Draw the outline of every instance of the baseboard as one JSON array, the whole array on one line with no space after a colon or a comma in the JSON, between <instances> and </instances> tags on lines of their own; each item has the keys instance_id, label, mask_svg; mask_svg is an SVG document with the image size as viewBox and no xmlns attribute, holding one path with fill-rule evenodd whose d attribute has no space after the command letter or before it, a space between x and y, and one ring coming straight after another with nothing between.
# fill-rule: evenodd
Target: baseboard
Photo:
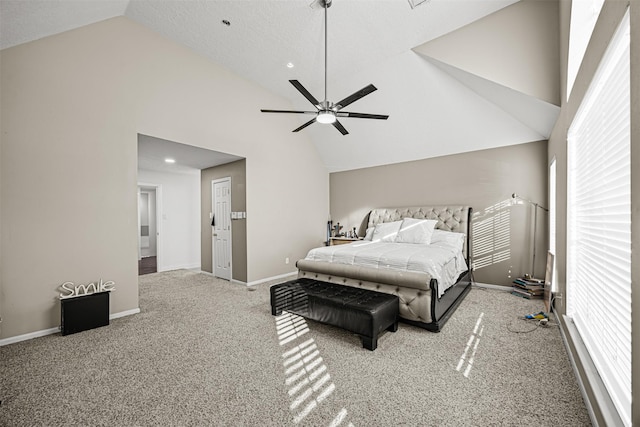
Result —
<instances>
[{"instance_id":1,"label":"baseboard","mask_svg":"<svg viewBox=\"0 0 640 427\"><path fill-rule=\"evenodd\" d=\"M202 264L199 263L195 264L184 264L180 265L164 266L158 266L157 272L164 272L183 269L188 270L201 269L201 265Z\"/></svg>"},{"instance_id":2,"label":"baseboard","mask_svg":"<svg viewBox=\"0 0 640 427\"><path fill-rule=\"evenodd\" d=\"M110 314L109 318L111 320L136 314L140 313L140 308L134 308L136 309L126 310L121 312Z\"/></svg>"},{"instance_id":3,"label":"baseboard","mask_svg":"<svg viewBox=\"0 0 640 427\"><path fill-rule=\"evenodd\" d=\"M561 325L559 327L564 346L567 352L570 363L584 402L591 421L594 427L600 427L595 416L593 406L590 399L588 397L583 379L579 372L574 355L569 344L565 331L567 325L564 316L558 316L556 313L556 318L560 321Z\"/></svg>"},{"instance_id":4,"label":"baseboard","mask_svg":"<svg viewBox=\"0 0 640 427\"><path fill-rule=\"evenodd\" d=\"M246 283L246 286L252 286L271 281L276 280L282 279L294 276L297 276L298 272L294 270L294 272L287 273L258 280Z\"/></svg>"},{"instance_id":5,"label":"baseboard","mask_svg":"<svg viewBox=\"0 0 640 427\"><path fill-rule=\"evenodd\" d=\"M56 327L43 330L33 332L16 336L2 339L0 339L0 347L11 344L49 335L59 333L60 331L60 327ZM111 320L131 315L140 313L140 309L137 308L116 313L110 314L109 319Z\"/></svg>"},{"instance_id":6,"label":"baseboard","mask_svg":"<svg viewBox=\"0 0 640 427\"><path fill-rule=\"evenodd\" d=\"M247 282L235 279L231 279L229 283L237 284L243 286L252 286L271 281L290 277L297 276L298 272L294 270L294 272L287 273L258 280L250 282ZM211 276L215 278L216 277L213 273L201 270L199 267L192 270L198 270L199 273L205 274Z\"/></svg>"},{"instance_id":7,"label":"baseboard","mask_svg":"<svg viewBox=\"0 0 640 427\"><path fill-rule=\"evenodd\" d=\"M624 424L602 380L574 323L568 316L563 315L560 329L562 338L566 349L577 381L593 426L599 427L598 418L595 414L595 407L596 405L606 426L622 426ZM586 388L588 384L593 395L595 402L590 401ZM584 379L581 375L577 365L578 360L582 366L585 375ZM569 339L575 348L575 354L571 349L569 343Z\"/></svg>"},{"instance_id":8,"label":"baseboard","mask_svg":"<svg viewBox=\"0 0 640 427\"><path fill-rule=\"evenodd\" d=\"M218 279L218 277L214 275L214 273L202 270L198 267L193 269L192 270L198 273L207 275L212 277ZM235 279L231 279L229 283L238 284L243 286L247 286L247 283L243 281ZM227 280L225 279L219 279L222 280Z\"/></svg>"},{"instance_id":9,"label":"baseboard","mask_svg":"<svg viewBox=\"0 0 640 427\"><path fill-rule=\"evenodd\" d=\"M54 327L56 328L51 328L20 335L3 339L0 339L0 347L3 346L15 343L32 339L57 333L61 332L59 327Z\"/></svg>"},{"instance_id":10,"label":"baseboard","mask_svg":"<svg viewBox=\"0 0 640 427\"><path fill-rule=\"evenodd\" d=\"M491 289L496 290L507 292L511 292L512 289L511 286L506 286L490 284L483 283L477 282L473 281L475 282L472 282L472 286L475 287Z\"/></svg>"}]
</instances>

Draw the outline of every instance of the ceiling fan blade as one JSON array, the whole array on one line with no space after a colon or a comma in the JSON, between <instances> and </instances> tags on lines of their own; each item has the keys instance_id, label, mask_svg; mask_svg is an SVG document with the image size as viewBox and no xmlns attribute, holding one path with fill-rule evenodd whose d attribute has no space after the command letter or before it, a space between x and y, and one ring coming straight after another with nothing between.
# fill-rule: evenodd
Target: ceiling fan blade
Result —
<instances>
[{"instance_id":1,"label":"ceiling fan blade","mask_svg":"<svg viewBox=\"0 0 640 427\"><path fill-rule=\"evenodd\" d=\"M334 105L338 108L336 109L341 109L367 95L378 89L372 84L371 84L338 102Z\"/></svg>"},{"instance_id":2,"label":"ceiling fan blade","mask_svg":"<svg viewBox=\"0 0 640 427\"><path fill-rule=\"evenodd\" d=\"M317 114L317 111L305 111L285 110L278 110L266 109L262 109L259 111L266 113L285 113L306 114Z\"/></svg>"},{"instance_id":3,"label":"ceiling fan blade","mask_svg":"<svg viewBox=\"0 0 640 427\"><path fill-rule=\"evenodd\" d=\"M378 119L386 120L389 116L388 115L372 114L363 113L347 112L339 112L335 114L339 117L357 118Z\"/></svg>"},{"instance_id":4,"label":"ceiling fan blade","mask_svg":"<svg viewBox=\"0 0 640 427\"><path fill-rule=\"evenodd\" d=\"M342 135L346 135L349 133L343 126L340 122L336 120L333 124L334 127L339 130L342 134Z\"/></svg>"},{"instance_id":5,"label":"ceiling fan blade","mask_svg":"<svg viewBox=\"0 0 640 427\"><path fill-rule=\"evenodd\" d=\"M310 93L299 81L295 80L289 80L290 83L307 99L317 108L319 108L320 102L312 95Z\"/></svg>"},{"instance_id":6,"label":"ceiling fan blade","mask_svg":"<svg viewBox=\"0 0 640 427\"><path fill-rule=\"evenodd\" d=\"M298 132L303 129L310 125L316 121L315 117L314 119L313 119L309 121L292 131L293 132Z\"/></svg>"}]
</instances>

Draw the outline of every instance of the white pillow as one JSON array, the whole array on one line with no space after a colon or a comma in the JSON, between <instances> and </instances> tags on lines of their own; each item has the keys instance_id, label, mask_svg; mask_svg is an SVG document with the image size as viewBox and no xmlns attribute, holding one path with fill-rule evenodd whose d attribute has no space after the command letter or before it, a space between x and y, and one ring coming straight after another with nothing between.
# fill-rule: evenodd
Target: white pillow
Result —
<instances>
[{"instance_id":1,"label":"white pillow","mask_svg":"<svg viewBox=\"0 0 640 427\"><path fill-rule=\"evenodd\" d=\"M366 229L366 233L363 239L365 241L371 241L375 228L376 227L370 227Z\"/></svg>"},{"instance_id":2,"label":"white pillow","mask_svg":"<svg viewBox=\"0 0 640 427\"><path fill-rule=\"evenodd\" d=\"M390 242L394 242L397 234L403 221L394 221L396 222L381 223L376 225L372 237L372 241Z\"/></svg>"},{"instance_id":3,"label":"white pillow","mask_svg":"<svg viewBox=\"0 0 640 427\"><path fill-rule=\"evenodd\" d=\"M457 250L462 250L466 237L465 233L461 233L439 230L434 230L431 239L431 244L438 243L443 244L454 247Z\"/></svg>"},{"instance_id":4,"label":"white pillow","mask_svg":"<svg viewBox=\"0 0 640 427\"><path fill-rule=\"evenodd\" d=\"M428 244L430 243L434 228L438 221L436 220L429 220L409 218L404 218L395 241L397 243Z\"/></svg>"}]
</instances>

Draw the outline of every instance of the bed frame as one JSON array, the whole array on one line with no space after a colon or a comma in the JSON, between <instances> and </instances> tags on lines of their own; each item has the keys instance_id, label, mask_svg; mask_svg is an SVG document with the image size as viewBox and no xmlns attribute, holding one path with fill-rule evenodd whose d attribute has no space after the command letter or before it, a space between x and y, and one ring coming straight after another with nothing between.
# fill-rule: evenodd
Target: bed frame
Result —
<instances>
[{"instance_id":1,"label":"bed frame","mask_svg":"<svg viewBox=\"0 0 640 427\"><path fill-rule=\"evenodd\" d=\"M459 277L457 282L438 299L437 282L428 273L395 271L348 265L337 265L324 262L302 260L297 261L298 277L305 277L327 282L373 290L398 295L400 302L400 321L438 333L470 290L472 282L471 271L466 271ZM468 206L450 206L446 205L398 208L381 208L372 210L368 215L367 228L381 223L397 221L405 218L428 219L437 220L436 229L464 233L466 237L463 253L469 266L471 265L471 216L472 208Z\"/></svg>"}]
</instances>

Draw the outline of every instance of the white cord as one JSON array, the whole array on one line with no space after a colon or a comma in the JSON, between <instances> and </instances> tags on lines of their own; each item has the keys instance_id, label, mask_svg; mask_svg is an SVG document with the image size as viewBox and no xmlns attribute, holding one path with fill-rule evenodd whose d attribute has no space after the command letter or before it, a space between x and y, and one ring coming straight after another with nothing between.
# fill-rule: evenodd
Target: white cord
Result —
<instances>
[{"instance_id":1,"label":"white cord","mask_svg":"<svg viewBox=\"0 0 640 427\"><path fill-rule=\"evenodd\" d=\"M528 319L524 317L519 317L516 319L525 321L529 323L534 323L534 327L526 330L515 330L511 328L514 322L507 325L507 331L514 333L530 333L540 328L547 328L559 325L556 323L551 321L547 318L541 319Z\"/></svg>"}]
</instances>

